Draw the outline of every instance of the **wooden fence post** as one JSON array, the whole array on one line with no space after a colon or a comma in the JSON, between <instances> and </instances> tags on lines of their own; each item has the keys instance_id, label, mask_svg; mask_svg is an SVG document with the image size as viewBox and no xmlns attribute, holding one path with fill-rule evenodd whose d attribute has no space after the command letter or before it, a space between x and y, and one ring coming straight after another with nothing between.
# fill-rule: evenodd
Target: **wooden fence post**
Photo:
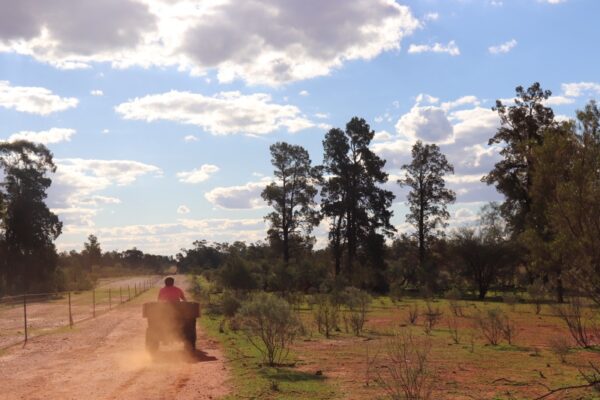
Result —
<instances>
[{"instance_id":1,"label":"wooden fence post","mask_svg":"<svg viewBox=\"0 0 600 400\"><path fill-rule=\"evenodd\" d=\"M95 303L95 289L93 289L92 294L93 310L93 318L97 317L96 316L95 307L96 304Z\"/></svg>"},{"instance_id":2,"label":"wooden fence post","mask_svg":"<svg viewBox=\"0 0 600 400\"><path fill-rule=\"evenodd\" d=\"M119 291L120 303L123 303L122 290L121 286L120 288L119 286Z\"/></svg>"},{"instance_id":3,"label":"wooden fence post","mask_svg":"<svg viewBox=\"0 0 600 400\"><path fill-rule=\"evenodd\" d=\"M25 341L26 343L28 339L28 335L27 316L27 307L26 294L24 294L23 297L23 302L24 322L24 331Z\"/></svg>"},{"instance_id":4,"label":"wooden fence post","mask_svg":"<svg viewBox=\"0 0 600 400\"><path fill-rule=\"evenodd\" d=\"M68 295L68 302L69 320L69 325L71 329L73 326L72 310L71 301L71 293L69 290Z\"/></svg>"},{"instance_id":5,"label":"wooden fence post","mask_svg":"<svg viewBox=\"0 0 600 400\"><path fill-rule=\"evenodd\" d=\"M110 287L108 291L109 301L109 310L113 309L112 308L112 300L111 293L111 289Z\"/></svg>"},{"instance_id":6,"label":"wooden fence post","mask_svg":"<svg viewBox=\"0 0 600 400\"><path fill-rule=\"evenodd\" d=\"M128 301L132 300L131 299L130 285L128 285Z\"/></svg>"}]
</instances>

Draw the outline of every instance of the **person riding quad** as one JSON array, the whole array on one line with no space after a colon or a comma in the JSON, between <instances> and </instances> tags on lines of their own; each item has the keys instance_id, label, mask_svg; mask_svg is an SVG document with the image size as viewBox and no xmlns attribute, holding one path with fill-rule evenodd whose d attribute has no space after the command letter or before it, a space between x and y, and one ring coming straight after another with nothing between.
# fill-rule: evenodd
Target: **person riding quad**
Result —
<instances>
[{"instance_id":1,"label":"person riding quad","mask_svg":"<svg viewBox=\"0 0 600 400\"><path fill-rule=\"evenodd\" d=\"M187 301L182 290L174 285L174 278L168 277L164 280L165 286L159 290L158 299L160 301L172 302Z\"/></svg>"}]
</instances>

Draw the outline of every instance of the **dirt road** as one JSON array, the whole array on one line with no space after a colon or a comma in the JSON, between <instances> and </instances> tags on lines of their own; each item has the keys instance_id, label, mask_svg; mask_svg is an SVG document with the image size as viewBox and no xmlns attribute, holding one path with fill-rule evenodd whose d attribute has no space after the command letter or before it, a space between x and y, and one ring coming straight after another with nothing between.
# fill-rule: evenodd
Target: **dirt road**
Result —
<instances>
[{"instance_id":1,"label":"dirt road","mask_svg":"<svg viewBox=\"0 0 600 400\"><path fill-rule=\"evenodd\" d=\"M146 322L141 316L141 304L156 296L155 288L135 300L97 318L77 325L73 330L37 337L23 347L19 344L0 355L0 398L7 399L83 399L87 400L112 399L144 400L157 399L218 399L228 393L227 381L229 376L222 354L216 344L199 332L197 344L198 351L192 356L186 355L179 344L163 349L153 360L144 350L144 337Z\"/></svg>"}]
</instances>

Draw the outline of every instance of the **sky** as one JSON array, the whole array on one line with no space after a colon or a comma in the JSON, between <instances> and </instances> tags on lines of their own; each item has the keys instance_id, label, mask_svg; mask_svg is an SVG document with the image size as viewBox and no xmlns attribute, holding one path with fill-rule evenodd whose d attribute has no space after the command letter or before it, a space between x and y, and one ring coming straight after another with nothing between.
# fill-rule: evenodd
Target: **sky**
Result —
<instances>
[{"instance_id":1,"label":"sky","mask_svg":"<svg viewBox=\"0 0 600 400\"><path fill-rule=\"evenodd\" d=\"M26 139L45 144L53 153L57 169L46 202L65 224L56 244L59 250L81 249L89 233L97 235L104 250L136 248L166 256L191 247L194 240L252 242L266 238L265 215L270 211L259 195L273 174L268 146L281 140L306 147L315 165L322 162L322 139L329 128L342 127L355 115L364 118L376 133L371 148L385 160L389 181L385 186L396 194L393 223L401 233L412 229L406 223L406 192L396 182L416 140L438 144L456 170L447 183L458 195L451 208L450 228L473 223L482 204L503 199L493 188L479 181L498 160L499 146L487 146L500 121L491 108L498 98L510 103L519 84L526 87L537 81L554 93L548 102L559 118L572 118L589 100L600 96L599 56L598 49L600 3L596 0L243 0L0 0L0 140ZM326 243L326 225L315 230L319 245Z\"/></svg>"}]
</instances>

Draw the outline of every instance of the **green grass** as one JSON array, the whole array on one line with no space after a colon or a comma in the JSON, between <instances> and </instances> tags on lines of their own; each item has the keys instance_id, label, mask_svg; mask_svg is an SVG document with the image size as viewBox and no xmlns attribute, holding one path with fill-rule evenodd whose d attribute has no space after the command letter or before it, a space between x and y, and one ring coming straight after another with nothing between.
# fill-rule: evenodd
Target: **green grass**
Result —
<instances>
[{"instance_id":1,"label":"green grass","mask_svg":"<svg viewBox=\"0 0 600 400\"><path fill-rule=\"evenodd\" d=\"M231 332L219 333L219 326L223 317L213 317L204 315L200 320L200 325L209 336L222 344L232 372L232 380L233 392L226 399L248 398L267 399L334 399L339 397L334 387L325 377L301 371L293 367L269 367L262 364L260 354L242 335ZM290 355L289 359L293 361L293 355Z\"/></svg>"}]
</instances>

